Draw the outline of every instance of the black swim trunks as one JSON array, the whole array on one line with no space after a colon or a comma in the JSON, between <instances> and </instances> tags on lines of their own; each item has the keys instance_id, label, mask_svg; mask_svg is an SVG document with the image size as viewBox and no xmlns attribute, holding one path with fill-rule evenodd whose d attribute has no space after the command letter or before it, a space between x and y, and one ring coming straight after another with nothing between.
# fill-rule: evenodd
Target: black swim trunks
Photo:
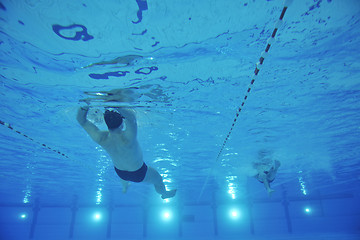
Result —
<instances>
[{"instance_id":1,"label":"black swim trunks","mask_svg":"<svg viewBox=\"0 0 360 240\"><path fill-rule=\"evenodd\" d=\"M120 178L126 181L137 182L142 182L144 179L148 168L146 164L144 162L142 166L140 169L139 169L135 171L128 171L120 170L115 167L114 167L117 174Z\"/></svg>"}]
</instances>

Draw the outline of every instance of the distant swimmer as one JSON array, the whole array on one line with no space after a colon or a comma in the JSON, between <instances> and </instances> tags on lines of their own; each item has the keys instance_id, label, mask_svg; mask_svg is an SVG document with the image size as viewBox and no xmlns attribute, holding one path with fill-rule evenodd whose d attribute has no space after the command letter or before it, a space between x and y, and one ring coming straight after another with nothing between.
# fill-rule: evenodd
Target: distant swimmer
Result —
<instances>
[{"instance_id":1,"label":"distant swimmer","mask_svg":"<svg viewBox=\"0 0 360 240\"><path fill-rule=\"evenodd\" d=\"M260 151L259 154L259 162L254 163L253 166L257 171L258 172L255 176L255 177L259 182L263 183L269 195L270 195L275 191L270 187L270 183L272 183L275 179L278 169L281 165L279 161L275 160L276 161L273 161L267 157L268 152L266 151Z\"/></svg>"},{"instance_id":2,"label":"distant swimmer","mask_svg":"<svg viewBox=\"0 0 360 240\"><path fill-rule=\"evenodd\" d=\"M120 178L123 185L123 192L127 191L130 182L146 182L154 185L156 192L160 194L163 199L174 197L176 193L176 190L167 191L163 182L161 175L153 168L145 164L140 146L137 140L137 124L135 114L132 110L117 108L113 110L106 110L104 114L104 119L109 131L101 131L92 123L87 118L89 107L82 107L78 109L77 120L82 127L83 127L93 140L105 149L113 161L115 171Z\"/></svg>"},{"instance_id":3,"label":"distant swimmer","mask_svg":"<svg viewBox=\"0 0 360 240\"><path fill-rule=\"evenodd\" d=\"M119 64L122 66L120 67L132 66L141 59L143 58L142 56L138 55L126 55L124 56L118 57L112 60L107 61L103 61L95 63L93 63L82 68L89 68L94 66L111 65Z\"/></svg>"}]
</instances>

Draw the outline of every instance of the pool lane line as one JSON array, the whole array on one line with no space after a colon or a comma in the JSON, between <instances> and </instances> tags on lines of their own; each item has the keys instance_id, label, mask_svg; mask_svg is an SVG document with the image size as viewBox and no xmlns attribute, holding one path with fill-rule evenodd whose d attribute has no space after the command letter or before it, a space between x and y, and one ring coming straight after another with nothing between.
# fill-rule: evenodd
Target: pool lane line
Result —
<instances>
[{"instance_id":1,"label":"pool lane line","mask_svg":"<svg viewBox=\"0 0 360 240\"><path fill-rule=\"evenodd\" d=\"M18 130L17 130L10 124L1 120L0 119L0 124L6 127L16 133L23 136L28 139L40 145L45 148L58 154L62 156L62 157L69 158L66 154L63 153L58 150L52 148L43 143L39 142L25 134Z\"/></svg>"},{"instance_id":2,"label":"pool lane line","mask_svg":"<svg viewBox=\"0 0 360 240\"><path fill-rule=\"evenodd\" d=\"M218 161L232 132L233 132L234 127L243 108L250 92L253 86L262 66L266 57L268 56L268 53L272 44L274 43L276 34L278 30L283 23L283 19L285 15L286 11L291 4L293 0L285 0L283 6L284 4L282 11L278 20L276 23L273 31L270 38L268 38L266 47L264 51L262 52L258 62L256 64L255 71L254 69L254 74L251 79L251 81L248 87L242 102L240 106L238 107L235 118L234 119L230 129L226 137L216 158L215 164ZM198 200L198 202L201 197L208 180L210 173L209 173L203 186L199 196ZM211 171L213 168L212 166Z\"/></svg>"}]
</instances>

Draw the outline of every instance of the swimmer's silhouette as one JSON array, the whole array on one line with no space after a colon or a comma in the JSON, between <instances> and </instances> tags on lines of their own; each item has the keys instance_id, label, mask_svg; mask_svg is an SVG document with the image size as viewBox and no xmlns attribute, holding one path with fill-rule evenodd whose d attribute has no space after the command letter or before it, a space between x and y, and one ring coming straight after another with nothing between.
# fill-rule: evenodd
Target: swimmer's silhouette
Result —
<instances>
[{"instance_id":1,"label":"swimmer's silhouette","mask_svg":"<svg viewBox=\"0 0 360 240\"><path fill-rule=\"evenodd\" d=\"M279 161L270 159L271 155L269 151L265 150L261 150L258 154L259 160L258 162L253 163L253 167L257 170L258 174L254 176L259 182L263 183L267 191L270 196L275 191L270 187L270 183L272 183L275 179L276 174L278 169L281 165Z\"/></svg>"},{"instance_id":2,"label":"swimmer's silhouette","mask_svg":"<svg viewBox=\"0 0 360 240\"><path fill-rule=\"evenodd\" d=\"M113 110L106 110L104 114L104 119L109 131L101 131L92 123L87 118L89 107L82 107L78 109L77 120L95 142L104 148L110 156L113 162L116 171L123 185L123 191L126 192L130 182L145 182L153 184L157 193L159 193L163 199L174 197L176 193L176 190L167 191L164 184L161 176L154 168L147 166L144 162L141 148L137 140L137 124L135 115L132 110L117 108Z\"/></svg>"}]
</instances>

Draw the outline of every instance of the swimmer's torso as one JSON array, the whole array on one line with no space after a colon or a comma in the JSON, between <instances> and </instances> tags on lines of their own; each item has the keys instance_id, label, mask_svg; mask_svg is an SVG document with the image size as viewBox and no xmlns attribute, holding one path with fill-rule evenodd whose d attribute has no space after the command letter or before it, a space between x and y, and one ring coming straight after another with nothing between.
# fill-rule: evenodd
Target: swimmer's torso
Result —
<instances>
[{"instance_id":1,"label":"swimmer's torso","mask_svg":"<svg viewBox=\"0 0 360 240\"><path fill-rule=\"evenodd\" d=\"M140 145L136 139L130 139L124 134L113 134L109 133L106 140L104 142L103 147L108 153L112 159L113 163L116 168L120 170L131 171L135 171L139 169L143 164L143 157Z\"/></svg>"}]
</instances>

